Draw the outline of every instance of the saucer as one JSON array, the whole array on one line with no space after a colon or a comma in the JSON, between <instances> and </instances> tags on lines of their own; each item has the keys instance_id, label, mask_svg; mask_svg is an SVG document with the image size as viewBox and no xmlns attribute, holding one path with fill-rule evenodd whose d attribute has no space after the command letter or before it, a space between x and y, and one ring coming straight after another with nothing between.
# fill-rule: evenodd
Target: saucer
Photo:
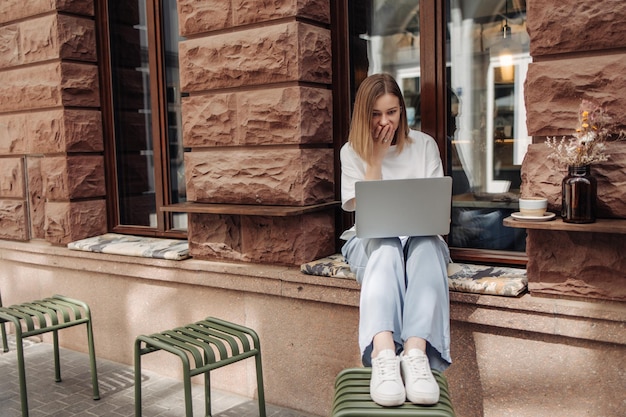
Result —
<instances>
[{"instance_id":1,"label":"saucer","mask_svg":"<svg viewBox=\"0 0 626 417\"><path fill-rule=\"evenodd\" d=\"M555 217L555 213L550 212L546 212L543 216L526 216L521 214L521 212L516 212L511 214L511 218L512 217L516 220L521 221L536 222L547 221L552 219Z\"/></svg>"}]
</instances>

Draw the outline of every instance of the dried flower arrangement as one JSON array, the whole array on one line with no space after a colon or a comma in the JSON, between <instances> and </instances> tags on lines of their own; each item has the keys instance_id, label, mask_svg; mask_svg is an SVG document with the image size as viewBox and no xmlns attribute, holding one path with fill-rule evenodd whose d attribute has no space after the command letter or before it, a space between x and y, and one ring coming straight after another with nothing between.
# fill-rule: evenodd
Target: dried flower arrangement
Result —
<instances>
[{"instance_id":1,"label":"dried flower arrangement","mask_svg":"<svg viewBox=\"0 0 626 417\"><path fill-rule=\"evenodd\" d=\"M582 100L578 112L579 125L571 138L562 137L559 141L553 137L548 137L545 144L553 150L548 158L554 160L563 165L580 167L600 162L607 161L610 155L606 153L605 141L624 138L624 131L612 132L614 125L612 118L605 112L604 108L589 100Z\"/></svg>"}]
</instances>

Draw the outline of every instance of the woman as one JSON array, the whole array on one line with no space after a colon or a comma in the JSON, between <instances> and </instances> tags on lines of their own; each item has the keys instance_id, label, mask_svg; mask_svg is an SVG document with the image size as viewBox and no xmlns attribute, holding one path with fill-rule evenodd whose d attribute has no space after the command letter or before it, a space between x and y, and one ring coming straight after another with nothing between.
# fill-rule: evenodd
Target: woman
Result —
<instances>
[{"instance_id":1,"label":"woman","mask_svg":"<svg viewBox=\"0 0 626 417\"><path fill-rule=\"evenodd\" d=\"M397 406L408 400L416 404L435 404L439 398L439 387L432 374L431 367L442 371L450 365L449 340L449 297L447 283L447 264L450 260L447 245L440 236L358 239L354 227L341 236L346 242L342 252L361 287L359 334L359 342L364 364L373 366L370 391L373 400L383 406ZM437 145L431 136L409 129L403 96L395 80L389 74L375 74L365 79L360 86L356 96L348 143L341 148L342 180L342 208L348 212L359 208L355 199L355 185L356 181L433 177L443 176L443 169Z\"/></svg>"}]
</instances>

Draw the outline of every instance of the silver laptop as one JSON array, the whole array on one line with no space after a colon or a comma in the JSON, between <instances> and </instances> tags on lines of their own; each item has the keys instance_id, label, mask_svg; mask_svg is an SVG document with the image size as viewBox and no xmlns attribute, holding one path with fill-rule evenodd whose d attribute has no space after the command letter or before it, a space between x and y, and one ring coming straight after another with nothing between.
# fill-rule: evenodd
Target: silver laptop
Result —
<instances>
[{"instance_id":1,"label":"silver laptop","mask_svg":"<svg viewBox=\"0 0 626 417\"><path fill-rule=\"evenodd\" d=\"M360 181L355 184L356 204L356 233L359 238L409 236L448 235L450 228L450 221L452 182L452 177L366 181Z\"/></svg>"}]
</instances>

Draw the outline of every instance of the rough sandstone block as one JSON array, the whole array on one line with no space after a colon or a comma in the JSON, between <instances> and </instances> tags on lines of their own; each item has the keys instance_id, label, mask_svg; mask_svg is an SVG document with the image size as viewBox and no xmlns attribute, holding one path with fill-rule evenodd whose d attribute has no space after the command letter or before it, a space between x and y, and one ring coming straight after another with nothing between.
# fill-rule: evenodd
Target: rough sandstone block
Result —
<instances>
[{"instance_id":1,"label":"rough sandstone block","mask_svg":"<svg viewBox=\"0 0 626 417\"><path fill-rule=\"evenodd\" d=\"M53 62L34 66L8 70L3 72L3 81L0 85L0 94L3 98L0 102L0 112L39 109L61 106L100 107L98 72L97 65Z\"/></svg>"},{"instance_id":2,"label":"rough sandstone block","mask_svg":"<svg viewBox=\"0 0 626 417\"><path fill-rule=\"evenodd\" d=\"M246 0L233 0L233 13L236 26L288 17L305 17L323 23L330 24L330 2L327 0L277 0L270 2L253 2Z\"/></svg>"},{"instance_id":3,"label":"rough sandstone block","mask_svg":"<svg viewBox=\"0 0 626 417\"><path fill-rule=\"evenodd\" d=\"M60 72L61 78L60 89L64 106L87 107L100 107L98 68L94 65L67 63L62 63Z\"/></svg>"},{"instance_id":4,"label":"rough sandstone block","mask_svg":"<svg viewBox=\"0 0 626 417\"><path fill-rule=\"evenodd\" d=\"M201 2L193 0L178 0L178 7L180 32L184 36L255 23L265 22L288 17L303 17L326 24L330 24L330 3L326 0L282 0L270 2L253 2L241 0L219 0L208 2Z\"/></svg>"},{"instance_id":5,"label":"rough sandstone block","mask_svg":"<svg viewBox=\"0 0 626 417\"><path fill-rule=\"evenodd\" d=\"M249 145L266 144L279 144L332 143L332 94L330 90L325 89L298 87L285 88L261 91L257 90L239 94L238 114L240 122L238 136L243 144Z\"/></svg>"},{"instance_id":6,"label":"rough sandstone block","mask_svg":"<svg viewBox=\"0 0 626 417\"><path fill-rule=\"evenodd\" d=\"M290 217L240 216L205 214L189 214L189 235L190 255L197 259L218 260L230 260L274 264L297 265L334 253L334 214L331 210Z\"/></svg>"},{"instance_id":7,"label":"rough sandstone block","mask_svg":"<svg viewBox=\"0 0 626 417\"><path fill-rule=\"evenodd\" d=\"M557 231L528 230L527 248L528 258L527 271L530 293L541 294L611 300L626 301L626 258L623 254L624 244L623 234L588 233Z\"/></svg>"},{"instance_id":8,"label":"rough sandstone block","mask_svg":"<svg viewBox=\"0 0 626 417\"><path fill-rule=\"evenodd\" d=\"M19 25L10 25L5 27L0 26L0 68L4 68L21 64L20 63L20 49L19 51L20 38Z\"/></svg>"},{"instance_id":9,"label":"rough sandstone block","mask_svg":"<svg viewBox=\"0 0 626 417\"><path fill-rule=\"evenodd\" d=\"M73 14L78 14L88 16L94 16L94 0L53 0L56 5L56 9L59 11L69 12Z\"/></svg>"},{"instance_id":10,"label":"rough sandstone block","mask_svg":"<svg viewBox=\"0 0 626 417\"><path fill-rule=\"evenodd\" d=\"M529 134L538 136L571 135L577 126L577 111L582 97L598 101L619 124L626 127L626 114L623 110L626 106L626 78L622 76L626 71L626 54L595 56L531 63L529 67L525 87L525 100L527 112L527 125ZM608 90L612 93L607 95Z\"/></svg>"},{"instance_id":11,"label":"rough sandstone block","mask_svg":"<svg viewBox=\"0 0 626 417\"><path fill-rule=\"evenodd\" d=\"M88 200L90 201L68 202L47 202L45 205L45 224L44 228L46 240L54 244L65 245L70 242L81 239L106 233L107 229L107 225L106 204L105 200Z\"/></svg>"},{"instance_id":12,"label":"rough sandstone block","mask_svg":"<svg viewBox=\"0 0 626 417\"><path fill-rule=\"evenodd\" d=\"M43 188L44 196L47 201L62 200L97 197L104 196L106 192L105 188L104 161L102 156L98 155L91 156L87 155L79 155L77 156L59 156L44 158L41 161L41 169L43 180Z\"/></svg>"},{"instance_id":13,"label":"rough sandstone block","mask_svg":"<svg viewBox=\"0 0 626 417\"><path fill-rule=\"evenodd\" d=\"M33 0L29 1L19 0L2 0L0 3L0 23L6 23L11 21L25 18L54 10L54 3L49 0Z\"/></svg>"},{"instance_id":14,"label":"rough sandstone block","mask_svg":"<svg viewBox=\"0 0 626 417\"><path fill-rule=\"evenodd\" d=\"M101 112L93 110L56 109L54 110L12 114L0 116L0 154L18 154L29 153L38 154L76 152L102 152L104 148L103 143Z\"/></svg>"},{"instance_id":15,"label":"rough sandstone block","mask_svg":"<svg viewBox=\"0 0 626 417\"><path fill-rule=\"evenodd\" d=\"M258 28L188 40L180 42L180 58L181 90L188 92L253 85L259 85L291 81L306 81L330 84L331 80L331 39L329 30L298 22L289 22Z\"/></svg>"},{"instance_id":16,"label":"rough sandstone block","mask_svg":"<svg viewBox=\"0 0 626 417\"><path fill-rule=\"evenodd\" d=\"M335 223L334 210L289 217L243 216L241 220L242 244L245 261L297 265L335 253Z\"/></svg>"},{"instance_id":17,"label":"rough sandstone block","mask_svg":"<svg viewBox=\"0 0 626 417\"><path fill-rule=\"evenodd\" d=\"M54 59L69 59L96 62L95 24L93 20L71 16L59 15L48 15L0 28L0 68L7 68L12 66L29 64Z\"/></svg>"},{"instance_id":18,"label":"rough sandstone block","mask_svg":"<svg viewBox=\"0 0 626 417\"><path fill-rule=\"evenodd\" d=\"M60 51L60 58L65 59L71 59L89 62L97 62L95 22L91 19L81 18L74 16L58 15L58 32Z\"/></svg>"},{"instance_id":19,"label":"rough sandstone block","mask_svg":"<svg viewBox=\"0 0 626 417\"><path fill-rule=\"evenodd\" d=\"M178 0L179 27L182 36L187 36L204 32L232 27L233 26L232 11L232 4L231 0L217 0L202 2L195 0Z\"/></svg>"},{"instance_id":20,"label":"rough sandstone block","mask_svg":"<svg viewBox=\"0 0 626 417\"><path fill-rule=\"evenodd\" d=\"M30 234L32 239L45 239L44 227L45 223L45 200L43 190L43 178L41 170L41 160L44 158L40 156L26 156L28 188L28 205L30 224Z\"/></svg>"},{"instance_id":21,"label":"rough sandstone block","mask_svg":"<svg viewBox=\"0 0 626 417\"><path fill-rule=\"evenodd\" d=\"M530 52L532 56L609 49L626 47L626 25L624 25L624 16L626 16L626 3L622 0L606 0L599 2L582 2L575 0L564 0L560 1L533 1L527 2L527 29L530 36Z\"/></svg>"},{"instance_id":22,"label":"rough sandstone block","mask_svg":"<svg viewBox=\"0 0 626 417\"><path fill-rule=\"evenodd\" d=\"M24 201L6 200L0 200L0 239L5 239L25 241L28 240L27 213L27 208Z\"/></svg>"},{"instance_id":23,"label":"rough sandstone block","mask_svg":"<svg viewBox=\"0 0 626 417\"><path fill-rule=\"evenodd\" d=\"M187 200L197 202L271 205L293 205L300 206L311 205L332 200L334 196L334 186L332 149L242 149L230 150L222 149L185 153L185 174L187 182Z\"/></svg>"},{"instance_id":24,"label":"rough sandstone block","mask_svg":"<svg viewBox=\"0 0 626 417\"><path fill-rule=\"evenodd\" d=\"M521 167L521 196L541 195L548 199L548 210L560 213L561 207L561 181L567 174L567 168L558 166L554 161L547 159L551 151L544 143L529 145L529 147ZM626 142L609 142L607 146L608 152L611 156L608 161L592 166L592 173L598 181L598 187L597 214L599 218L626 218L626 187L622 186L626 183Z\"/></svg>"},{"instance_id":25,"label":"rough sandstone block","mask_svg":"<svg viewBox=\"0 0 626 417\"><path fill-rule=\"evenodd\" d=\"M0 154L15 154L32 153L36 154L78 152L100 152L104 150L103 142L101 112L93 110L56 109L45 111L33 112L0 116Z\"/></svg>"},{"instance_id":26,"label":"rough sandstone block","mask_svg":"<svg viewBox=\"0 0 626 417\"><path fill-rule=\"evenodd\" d=\"M18 115L12 114L10 115L0 115L0 155L22 154L26 153L26 132L25 115Z\"/></svg>"},{"instance_id":27,"label":"rough sandstone block","mask_svg":"<svg viewBox=\"0 0 626 417\"><path fill-rule=\"evenodd\" d=\"M14 157L16 158L0 158L0 198L25 198L24 181L24 167L23 158Z\"/></svg>"},{"instance_id":28,"label":"rough sandstone block","mask_svg":"<svg viewBox=\"0 0 626 417\"><path fill-rule=\"evenodd\" d=\"M0 24L22 19L57 10L85 16L94 16L94 0L30 0L26 1L22 0L2 0L0 3Z\"/></svg>"},{"instance_id":29,"label":"rough sandstone block","mask_svg":"<svg viewBox=\"0 0 626 417\"><path fill-rule=\"evenodd\" d=\"M330 90L305 87L287 87L224 94L192 96L183 99L183 109L184 143L186 147L226 146L234 145L293 144L316 143L332 143L332 94Z\"/></svg>"},{"instance_id":30,"label":"rough sandstone block","mask_svg":"<svg viewBox=\"0 0 626 417\"><path fill-rule=\"evenodd\" d=\"M183 142L185 147L227 146L234 145L242 145L238 136L237 93L224 93L222 94L211 94L186 97L182 99Z\"/></svg>"}]
</instances>

